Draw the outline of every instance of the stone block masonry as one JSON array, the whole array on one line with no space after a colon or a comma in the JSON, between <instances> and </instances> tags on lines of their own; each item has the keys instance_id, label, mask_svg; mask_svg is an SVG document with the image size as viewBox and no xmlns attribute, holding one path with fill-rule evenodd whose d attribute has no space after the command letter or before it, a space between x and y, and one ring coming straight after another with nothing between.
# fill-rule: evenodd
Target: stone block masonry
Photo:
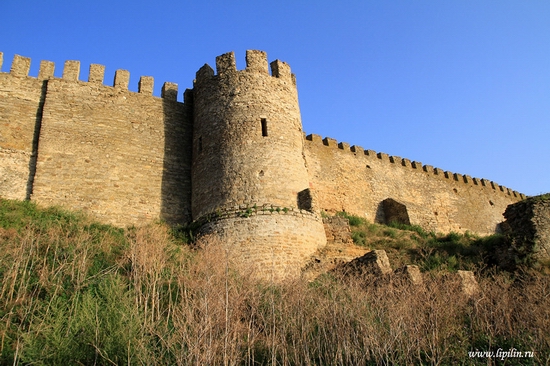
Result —
<instances>
[{"instance_id":1,"label":"stone block masonry","mask_svg":"<svg viewBox=\"0 0 550 366\"><path fill-rule=\"evenodd\" d=\"M301 268L315 251L324 246L326 239L324 234L322 221L312 214L302 213L298 211L278 211L260 210L249 215L235 215L219 220L214 220L203 225L202 234L215 234L226 246L228 255L232 258L248 264L248 268L259 278L278 281L299 276Z\"/></svg>"},{"instance_id":2,"label":"stone block masonry","mask_svg":"<svg viewBox=\"0 0 550 366\"><path fill-rule=\"evenodd\" d=\"M0 73L0 122L2 126L0 138L1 176L0 194L4 197L20 199L31 198L42 205L58 205L71 209L85 211L102 221L122 226L139 224L161 219L182 224L190 221L191 167L191 126L192 112L189 106L176 100L177 88L175 84L167 83L163 89L164 98L151 96L153 78L143 77L138 94L128 91L129 72L122 70L116 72L113 86L103 85L104 69L103 65L91 65L88 82L79 81L80 65L78 61L67 61L61 79L53 77L53 63L44 64L48 70L40 72L44 80L27 76L30 60L16 56L10 74Z\"/></svg>"},{"instance_id":3,"label":"stone block masonry","mask_svg":"<svg viewBox=\"0 0 550 366\"><path fill-rule=\"evenodd\" d=\"M275 61L272 65L273 77L269 73L266 53L248 51L247 56L247 69L237 71L233 53L222 55L216 59L217 76L207 64L199 70L194 87L194 113L193 198L193 217L197 218L220 209L226 209L235 205L252 204L270 204L283 207L299 207L298 193L309 189L309 180L303 154L303 134L296 90L288 65Z\"/></svg>"},{"instance_id":4,"label":"stone block masonry","mask_svg":"<svg viewBox=\"0 0 550 366\"><path fill-rule=\"evenodd\" d=\"M40 70L38 79L29 77L30 59L16 55L13 61L10 73L0 73L0 197L23 200L29 198L31 189L34 172L38 136L37 135L41 120L42 109L44 104L46 85L46 72L47 64L42 64ZM0 52L0 60L4 59Z\"/></svg>"},{"instance_id":5,"label":"stone block masonry","mask_svg":"<svg viewBox=\"0 0 550 366\"><path fill-rule=\"evenodd\" d=\"M329 217L323 218L323 221L327 242L333 243L344 244L353 244L353 240L351 236L351 231L348 219L338 216Z\"/></svg>"},{"instance_id":6,"label":"stone block masonry","mask_svg":"<svg viewBox=\"0 0 550 366\"><path fill-rule=\"evenodd\" d=\"M288 65L279 61L271 62L271 75L268 70L267 54L260 51L246 51L246 70L237 70L234 53L227 53L216 58L216 74L207 64L198 71L194 87L194 124L193 128L192 211L194 220L216 214L217 221L205 225L204 231L219 236L229 245L235 246L234 255L261 267L260 273L272 273L274 277L296 276L299 269L316 250L327 243L322 222L314 208L313 200L309 194L310 184L303 152L304 142L295 81ZM225 214L243 208L242 217L234 218Z\"/></svg>"},{"instance_id":7,"label":"stone block masonry","mask_svg":"<svg viewBox=\"0 0 550 366\"><path fill-rule=\"evenodd\" d=\"M268 63L265 51L246 51L246 69L237 71L234 53L227 53L216 58L216 71L206 64L199 69L192 89L185 92L183 102L178 101L178 86L172 83L164 83L160 98L152 95L154 80L146 75L140 78L137 94L128 90L130 71L117 70L112 85L104 85L104 65L91 64L86 82L82 80L79 61L66 61L61 78L54 77L55 64L42 60L37 78L29 76L30 59L16 55L9 72L2 72L3 57L0 52L0 196L12 199L31 199L42 205L56 205L87 212L100 221L121 226L138 225L161 219L173 224L202 223L203 231L222 237L236 250L238 256L264 267L269 265L280 277L296 271L315 250L325 245L327 239L320 212L331 214L342 211L363 217L372 222L398 221L440 232L456 231L489 234L498 230L506 206L526 198L522 194L487 180L444 171L430 166L315 135L305 136L302 127L295 77L287 63L278 60ZM330 240L341 236L329 228Z\"/></svg>"},{"instance_id":8,"label":"stone block masonry","mask_svg":"<svg viewBox=\"0 0 550 366\"><path fill-rule=\"evenodd\" d=\"M321 209L330 214L342 211L365 218L371 222L388 223L395 218L395 209L388 211L388 207L403 207L398 216L408 218L397 221L418 225L429 231L448 233L452 231L485 234L492 234L500 230L499 224L504 220L502 214L508 205L523 199L524 195L484 179L473 178L467 175L456 174L414 161L368 150L327 138L323 139L317 135L307 135L305 142L305 151L310 179ZM394 204L388 205L388 200Z\"/></svg>"}]
</instances>

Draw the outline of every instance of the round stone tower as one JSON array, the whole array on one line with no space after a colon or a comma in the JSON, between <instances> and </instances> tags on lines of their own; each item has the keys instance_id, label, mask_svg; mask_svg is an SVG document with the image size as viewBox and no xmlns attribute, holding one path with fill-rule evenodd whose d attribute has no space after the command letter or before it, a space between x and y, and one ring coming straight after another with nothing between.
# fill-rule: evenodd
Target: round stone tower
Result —
<instances>
[{"instance_id":1,"label":"round stone tower","mask_svg":"<svg viewBox=\"0 0 550 366\"><path fill-rule=\"evenodd\" d=\"M259 51L246 51L246 70L237 71L233 52L216 57L217 75L207 64L197 72L193 93L194 115L192 178L192 214L194 220L203 223L203 231L219 236L230 248L233 257L238 257L259 268L262 277L274 275L279 278L299 273L300 268L314 251L327 243L322 222L314 207L303 149L303 135L294 75L287 64L278 60L271 63L271 75L269 74L266 53Z\"/></svg>"}]
</instances>

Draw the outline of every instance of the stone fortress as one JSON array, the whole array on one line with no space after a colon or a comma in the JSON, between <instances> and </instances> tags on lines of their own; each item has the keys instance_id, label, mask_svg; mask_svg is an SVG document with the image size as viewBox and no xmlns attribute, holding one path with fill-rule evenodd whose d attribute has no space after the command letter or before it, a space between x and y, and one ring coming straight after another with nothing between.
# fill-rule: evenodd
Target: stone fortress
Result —
<instances>
[{"instance_id":1,"label":"stone fortress","mask_svg":"<svg viewBox=\"0 0 550 366\"><path fill-rule=\"evenodd\" d=\"M120 226L137 225L158 220L184 225L193 222L231 244L233 251L248 261L273 268L279 273L295 273L315 251L326 244L322 216L342 211L363 217L372 222L396 221L418 225L429 231L491 234L498 231L506 207L525 198L522 194L487 180L449 172L413 161L312 134L306 136L302 128L295 77L286 63L277 60L268 65L266 52L246 51L246 70L237 70L233 52L216 57L216 71L206 64L198 70L192 89L186 90L179 102L177 84L164 83L160 97L153 96L153 77L140 77L138 92L128 91L129 71L117 69L112 86L104 85L104 65L91 64L87 81L80 80L80 62L66 61L61 78L54 77L54 63L42 60L37 78L29 76L30 59L16 55L8 72L2 72L2 52L0 56L0 197L21 200L29 199L43 206L54 205L86 212L103 222Z\"/></svg>"}]
</instances>

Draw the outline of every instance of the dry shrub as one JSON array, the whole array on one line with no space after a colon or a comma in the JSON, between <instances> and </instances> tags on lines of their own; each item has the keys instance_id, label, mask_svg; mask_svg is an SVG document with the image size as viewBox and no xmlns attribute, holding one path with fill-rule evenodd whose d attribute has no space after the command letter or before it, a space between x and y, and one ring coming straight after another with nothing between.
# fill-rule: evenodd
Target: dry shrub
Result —
<instances>
[{"instance_id":1,"label":"dry shrub","mask_svg":"<svg viewBox=\"0 0 550 366\"><path fill-rule=\"evenodd\" d=\"M168 253L170 240L169 234L165 226L155 225L157 226L143 227L133 230L128 234L129 244L126 256L129 261L130 267L130 278L132 282L135 293L137 306L142 309L144 317L148 322L154 322L161 317L161 293L162 287L165 282L163 278L166 274L162 273L167 270ZM167 274L169 278L171 274Z\"/></svg>"},{"instance_id":2,"label":"dry shrub","mask_svg":"<svg viewBox=\"0 0 550 366\"><path fill-rule=\"evenodd\" d=\"M171 240L166 227L155 226L135 230L129 237L130 244L127 253L130 266L130 275L136 295L136 305L144 315L143 328L151 337L144 346L150 350L150 358L143 361L149 364L163 364L170 363L179 365L198 364L234 364L241 363L246 352L246 344L249 328L244 322L243 314L248 305L248 295L253 282L247 281L232 267L227 249L223 244L213 238L202 238L197 249L176 246Z\"/></svg>"},{"instance_id":3,"label":"dry shrub","mask_svg":"<svg viewBox=\"0 0 550 366\"><path fill-rule=\"evenodd\" d=\"M486 359L468 359L468 351L516 348L521 351L535 351L534 359L520 359L522 363L542 364L550 362L550 280L544 276L523 275L513 279L501 274L480 278L480 293L472 297L464 295L457 276L426 275L422 286L415 286L397 277L382 280L367 276L342 276L327 273L310 283L299 278L279 283L258 280L247 263L233 263L229 246L206 236L196 248L176 244L165 226L153 225L126 231L124 246L115 237L88 230L36 230L29 228L18 233L6 230L0 232L1 244L0 326L2 362L12 364L22 358L26 362L53 364L61 360L71 363L175 365L202 364L286 365L415 364L442 365L487 362Z\"/></svg>"},{"instance_id":4,"label":"dry shrub","mask_svg":"<svg viewBox=\"0 0 550 366\"><path fill-rule=\"evenodd\" d=\"M482 289L482 295L474 301L467 318L471 320L472 343L475 348L495 349L500 348L507 350L513 347L521 351L533 351L539 363L550 363L550 304L550 278L546 276L524 274L520 277L513 280L504 275L499 275L488 278L484 278L479 282Z\"/></svg>"},{"instance_id":5,"label":"dry shrub","mask_svg":"<svg viewBox=\"0 0 550 366\"><path fill-rule=\"evenodd\" d=\"M365 276L351 280L330 280L318 286L306 288L301 302L307 299L311 303L310 311L306 314L302 314L302 329L307 328L309 334L299 336L308 340L310 357L303 354L292 362L302 363L306 361L324 364L363 364L372 363L403 364L444 359L456 342L456 329L460 328L460 318L456 319L456 312L466 301L454 301L451 307L447 304L449 293L455 296L458 283L447 283L442 287L436 280L430 281L423 287L417 287L397 280L389 283L381 283ZM294 299L300 298L295 294Z\"/></svg>"},{"instance_id":6,"label":"dry shrub","mask_svg":"<svg viewBox=\"0 0 550 366\"><path fill-rule=\"evenodd\" d=\"M179 317L177 339L186 339L188 344L193 351L188 355L189 359L181 364L187 364L191 361L196 364L239 364L244 363L247 356L253 353L252 349L257 332L251 321L254 301L259 296L255 274L246 268L246 263L236 261L231 252L231 247L215 238L211 237L203 237L199 243L200 251L194 261L190 262L184 277L179 278L180 292L183 300L177 308ZM185 331L192 323L196 328L193 334Z\"/></svg>"}]
</instances>

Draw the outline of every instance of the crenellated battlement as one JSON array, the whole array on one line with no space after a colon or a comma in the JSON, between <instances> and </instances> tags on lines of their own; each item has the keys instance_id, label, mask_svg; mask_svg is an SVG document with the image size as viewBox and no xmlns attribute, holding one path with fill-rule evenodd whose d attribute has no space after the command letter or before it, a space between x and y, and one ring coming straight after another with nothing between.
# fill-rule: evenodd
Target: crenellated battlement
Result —
<instances>
[{"instance_id":1,"label":"crenellated battlement","mask_svg":"<svg viewBox=\"0 0 550 366\"><path fill-rule=\"evenodd\" d=\"M30 69L30 58L23 57L19 55L15 55L11 66L10 74L13 76L20 77L27 77Z\"/></svg>"},{"instance_id":2,"label":"crenellated battlement","mask_svg":"<svg viewBox=\"0 0 550 366\"><path fill-rule=\"evenodd\" d=\"M250 50L246 50L246 70L249 72L256 72L267 75L269 74L268 67L268 63L267 56L266 52L262 51Z\"/></svg>"},{"instance_id":3,"label":"crenellated battlement","mask_svg":"<svg viewBox=\"0 0 550 366\"><path fill-rule=\"evenodd\" d=\"M91 64L89 70L87 82L80 80L80 61L69 60L64 63L61 80L69 82L87 83L109 87L122 91L129 91L130 72L126 70L119 69L115 71L114 79L112 85L104 85L105 71L105 66L98 64ZM29 74L31 62L31 58L15 55L11 65L9 75L20 78L25 77L32 78ZM39 80L58 79L54 76L55 64L50 61L41 61L40 64L38 75L35 79ZM168 100L177 101L178 97L178 84L165 81L161 90L161 98ZM138 94L153 96L154 78L150 76L141 76L138 83ZM1 72L3 57L3 53L0 52L0 74Z\"/></svg>"},{"instance_id":4,"label":"crenellated battlement","mask_svg":"<svg viewBox=\"0 0 550 366\"><path fill-rule=\"evenodd\" d=\"M226 77L233 77L241 73L254 73L262 75L270 76L268 68L268 61L266 52L255 50L246 50L246 68L243 70L237 70L235 56L234 52L229 52L216 57L216 72L207 64L200 68L196 74L196 82L202 82L215 77L225 78ZM290 66L285 62L279 60L275 60L269 64L271 71L271 76L278 79L291 82L295 85L296 83L295 75L291 71Z\"/></svg>"},{"instance_id":5,"label":"crenellated battlement","mask_svg":"<svg viewBox=\"0 0 550 366\"><path fill-rule=\"evenodd\" d=\"M310 134L306 136L306 141L325 148L329 148L352 154L358 157L363 157L377 161L383 164L409 169L413 171L430 174L439 179L461 183L466 185L484 187L492 190L496 193L500 193L522 199L527 197L523 194L486 179L474 178L470 176L443 170L439 168L428 165L424 165L420 162L397 156L393 156L382 152L377 152L373 150L365 150L364 148L344 142L339 142L335 139L328 137L323 138L319 135L315 134Z\"/></svg>"},{"instance_id":6,"label":"crenellated battlement","mask_svg":"<svg viewBox=\"0 0 550 366\"><path fill-rule=\"evenodd\" d=\"M67 81L79 81L80 67L80 62L78 61L70 60L65 62L63 71L62 78L63 79Z\"/></svg>"}]
</instances>

